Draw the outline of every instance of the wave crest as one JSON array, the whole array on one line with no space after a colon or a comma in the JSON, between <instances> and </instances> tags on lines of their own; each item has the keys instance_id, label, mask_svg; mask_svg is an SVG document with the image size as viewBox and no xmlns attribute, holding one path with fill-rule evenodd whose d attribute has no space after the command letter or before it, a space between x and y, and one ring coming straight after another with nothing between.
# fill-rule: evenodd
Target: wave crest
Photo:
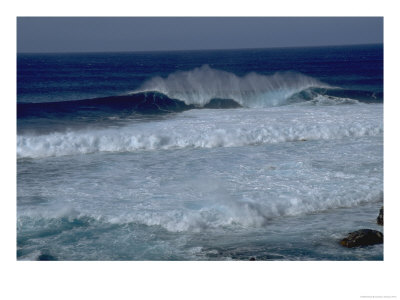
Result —
<instances>
[{"instance_id":1,"label":"wave crest","mask_svg":"<svg viewBox=\"0 0 400 300\"><path fill-rule=\"evenodd\" d=\"M245 107L262 107L277 106L286 104L289 98L293 95L309 88L322 87L330 87L316 79L296 72L278 72L272 75L263 75L252 72L242 77L236 75L232 73L220 70L214 69L207 65L204 65L189 71L180 71L170 74L167 78L155 77L147 81L137 90L132 93L155 91L165 94L170 98L177 99L183 101L187 105L194 105L197 107L203 107L213 99L217 98L224 99L232 99Z\"/></svg>"}]
</instances>

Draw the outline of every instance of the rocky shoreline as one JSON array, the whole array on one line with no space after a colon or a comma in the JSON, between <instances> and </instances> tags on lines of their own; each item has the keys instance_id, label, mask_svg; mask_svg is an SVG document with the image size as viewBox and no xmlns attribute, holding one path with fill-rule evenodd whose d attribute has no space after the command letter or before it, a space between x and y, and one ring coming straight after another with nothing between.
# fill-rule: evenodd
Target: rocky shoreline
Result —
<instances>
[{"instance_id":1,"label":"rocky shoreline","mask_svg":"<svg viewBox=\"0 0 400 300\"><path fill-rule=\"evenodd\" d=\"M380 231L369 229L362 229L350 233L343 239L340 242L341 245L348 248L367 246L372 245L379 244L383 244L383 235ZM383 205L376 220L378 224L383 226Z\"/></svg>"}]
</instances>

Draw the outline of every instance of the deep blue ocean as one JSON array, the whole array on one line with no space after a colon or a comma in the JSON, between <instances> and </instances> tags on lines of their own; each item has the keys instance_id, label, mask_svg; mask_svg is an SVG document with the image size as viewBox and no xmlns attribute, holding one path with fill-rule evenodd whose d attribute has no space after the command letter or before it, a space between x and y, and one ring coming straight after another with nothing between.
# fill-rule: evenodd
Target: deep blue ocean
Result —
<instances>
[{"instance_id":1,"label":"deep blue ocean","mask_svg":"<svg viewBox=\"0 0 400 300\"><path fill-rule=\"evenodd\" d=\"M383 245L351 249L341 247L338 241L349 232L364 228L383 230L375 221L383 201L383 45L360 45L323 47L196 51L100 53L17 54L17 260L231 260L383 260Z\"/></svg>"}]
</instances>

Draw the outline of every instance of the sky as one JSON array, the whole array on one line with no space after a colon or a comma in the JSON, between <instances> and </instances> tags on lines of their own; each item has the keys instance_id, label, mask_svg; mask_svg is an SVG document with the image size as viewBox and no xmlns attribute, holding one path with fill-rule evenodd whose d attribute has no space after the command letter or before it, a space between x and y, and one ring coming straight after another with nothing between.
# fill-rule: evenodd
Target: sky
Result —
<instances>
[{"instance_id":1,"label":"sky","mask_svg":"<svg viewBox=\"0 0 400 300\"><path fill-rule=\"evenodd\" d=\"M205 49L227 49L289 47L383 43L383 17L377 17L17 17L17 52L93 52L128 51L190 50Z\"/></svg>"}]
</instances>

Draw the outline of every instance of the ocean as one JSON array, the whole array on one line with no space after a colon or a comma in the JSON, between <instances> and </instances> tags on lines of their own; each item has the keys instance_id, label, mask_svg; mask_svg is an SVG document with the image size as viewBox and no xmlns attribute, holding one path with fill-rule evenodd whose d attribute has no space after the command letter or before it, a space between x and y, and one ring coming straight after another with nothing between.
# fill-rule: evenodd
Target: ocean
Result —
<instances>
[{"instance_id":1,"label":"ocean","mask_svg":"<svg viewBox=\"0 0 400 300\"><path fill-rule=\"evenodd\" d=\"M280 260L383 260L383 245L347 249L338 242L350 232L364 228L383 231L383 227L376 224L376 218L383 203L383 45L360 45L354 46L158 52L17 54L17 260Z\"/></svg>"}]
</instances>

